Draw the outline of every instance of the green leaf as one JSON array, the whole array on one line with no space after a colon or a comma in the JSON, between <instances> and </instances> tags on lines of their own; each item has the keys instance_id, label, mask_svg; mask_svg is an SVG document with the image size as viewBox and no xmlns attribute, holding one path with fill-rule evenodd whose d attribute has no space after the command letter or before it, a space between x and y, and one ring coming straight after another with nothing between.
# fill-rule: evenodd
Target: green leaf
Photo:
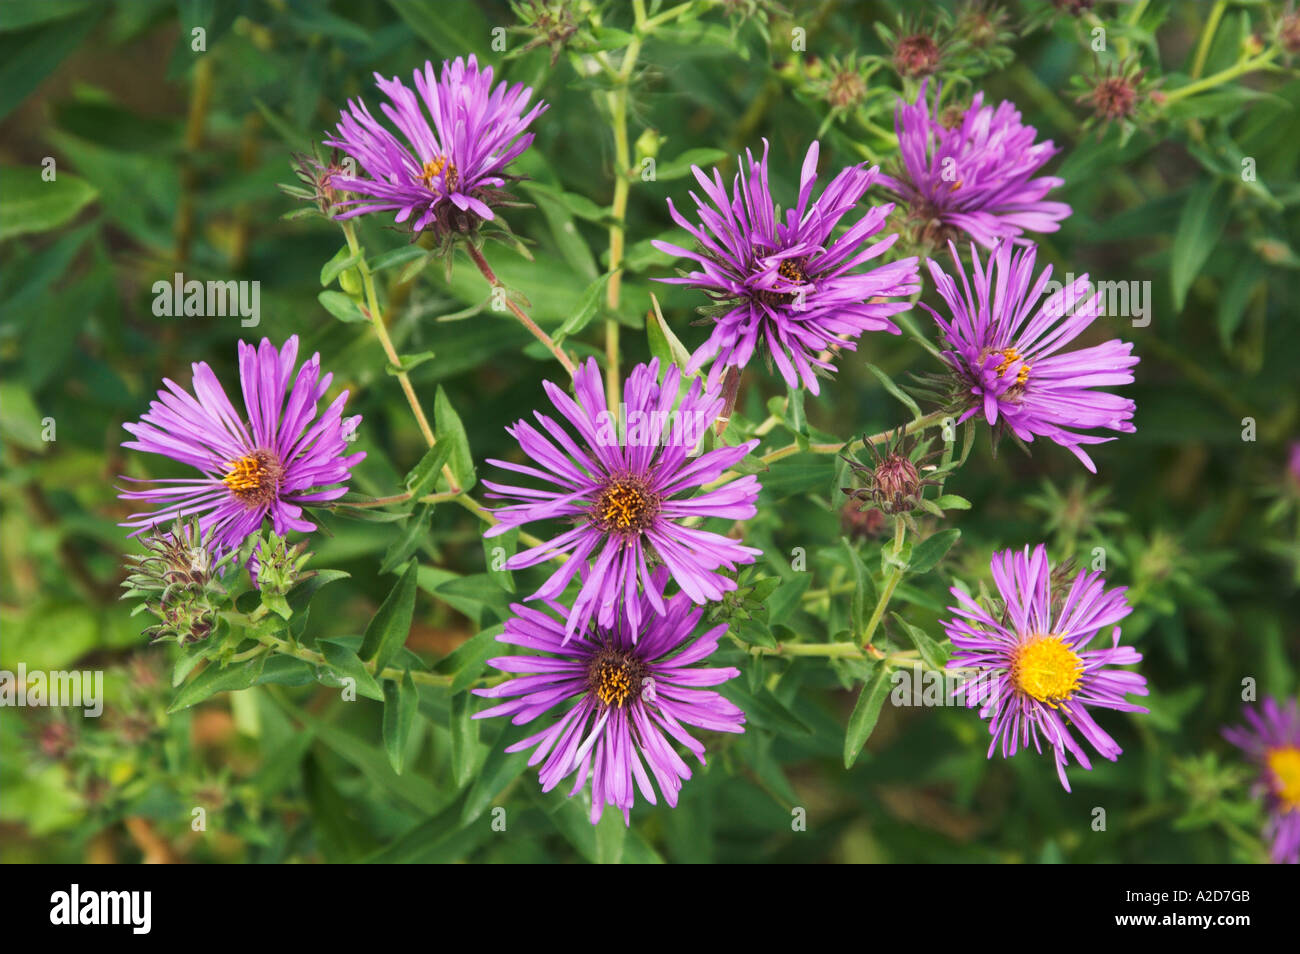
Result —
<instances>
[{"instance_id":1,"label":"green leaf","mask_svg":"<svg viewBox=\"0 0 1300 954\"><path fill-rule=\"evenodd\" d=\"M7 167L0 167L0 237L0 241L21 234L47 231L65 225L98 196L98 191L86 181L70 173L58 171L54 180L47 182L42 179L42 169L35 167Z\"/></svg>"},{"instance_id":2,"label":"green leaf","mask_svg":"<svg viewBox=\"0 0 1300 954\"><path fill-rule=\"evenodd\" d=\"M265 662L264 657L257 657L223 667L214 662L179 690L168 709L169 714L183 709L188 708L219 692L246 689L252 686L260 673L261 664Z\"/></svg>"},{"instance_id":3,"label":"green leaf","mask_svg":"<svg viewBox=\"0 0 1300 954\"><path fill-rule=\"evenodd\" d=\"M664 318L656 297L652 293L651 298L653 307L652 314L646 324L646 333L651 354L660 360L661 366L665 367L669 364L675 364L684 370L689 360L689 353L668 325Z\"/></svg>"},{"instance_id":4,"label":"green leaf","mask_svg":"<svg viewBox=\"0 0 1300 954\"><path fill-rule=\"evenodd\" d=\"M439 442L430 448L406 476L404 482L407 491L415 498L425 495L433 489L451 450L450 444Z\"/></svg>"},{"instance_id":5,"label":"green leaf","mask_svg":"<svg viewBox=\"0 0 1300 954\"><path fill-rule=\"evenodd\" d=\"M867 363L866 367L877 377L888 392L907 407L917 419L923 416L921 411L914 399L900 388L887 373L873 364Z\"/></svg>"},{"instance_id":6,"label":"green leaf","mask_svg":"<svg viewBox=\"0 0 1300 954\"><path fill-rule=\"evenodd\" d=\"M349 250L348 245L343 245L333 257L322 266L320 274L320 285L327 288L341 272L356 265L363 258L364 250L360 248L354 253Z\"/></svg>"},{"instance_id":7,"label":"green leaf","mask_svg":"<svg viewBox=\"0 0 1300 954\"><path fill-rule=\"evenodd\" d=\"M50 448L42 438L42 416L27 389L12 381L0 382L0 439L16 444L26 449L43 453Z\"/></svg>"},{"instance_id":8,"label":"green leaf","mask_svg":"<svg viewBox=\"0 0 1300 954\"><path fill-rule=\"evenodd\" d=\"M422 364L436 357L435 351L425 351L414 355L399 355L399 362L396 366L390 363L386 365L385 369L388 374L395 376L402 373L408 373Z\"/></svg>"},{"instance_id":9,"label":"green leaf","mask_svg":"<svg viewBox=\"0 0 1300 954\"><path fill-rule=\"evenodd\" d=\"M851 606L851 620L853 633L858 634L864 631L868 616L867 605L874 599L875 589L870 577L856 549L847 538L842 538L843 545L848 554L854 574L855 586Z\"/></svg>"},{"instance_id":10,"label":"green leaf","mask_svg":"<svg viewBox=\"0 0 1300 954\"><path fill-rule=\"evenodd\" d=\"M382 731L384 744L390 764L396 774L401 775L403 771L407 746L415 717L418 697L410 671L403 673L402 682L385 681L383 687L384 706Z\"/></svg>"},{"instance_id":11,"label":"green leaf","mask_svg":"<svg viewBox=\"0 0 1300 954\"><path fill-rule=\"evenodd\" d=\"M923 630L910 623L897 613L892 613L897 624L906 631L925 663L933 669L942 670L946 668L948 661L948 657L946 652L939 643L932 638Z\"/></svg>"},{"instance_id":12,"label":"green leaf","mask_svg":"<svg viewBox=\"0 0 1300 954\"><path fill-rule=\"evenodd\" d=\"M434 507L427 504L416 508L408 518L402 533L388 548L381 563L379 573L384 574L392 572L402 565L415 554L421 543L428 538L429 526Z\"/></svg>"},{"instance_id":13,"label":"green leaf","mask_svg":"<svg viewBox=\"0 0 1300 954\"><path fill-rule=\"evenodd\" d=\"M596 859L598 864L618 864L622 859L627 832L627 827L620 812L606 808L596 826Z\"/></svg>"},{"instance_id":14,"label":"green leaf","mask_svg":"<svg viewBox=\"0 0 1300 954\"><path fill-rule=\"evenodd\" d=\"M845 736L843 756L845 769L851 768L874 729L889 688L889 668L877 662L873 676L864 684L849 720Z\"/></svg>"},{"instance_id":15,"label":"green leaf","mask_svg":"<svg viewBox=\"0 0 1300 954\"><path fill-rule=\"evenodd\" d=\"M414 611L418 565L417 561L412 561L367 626L363 638L359 655L363 659L374 663L376 672L381 671L403 646L410 629Z\"/></svg>"},{"instance_id":16,"label":"green leaf","mask_svg":"<svg viewBox=\"0 0 1300 954\"><path fill-rule=\"evenodd\" d=\"M697 148L684 151L672 159L656 165L656 181L667 181L690 175L692 165L703 168L715 165L730 156L726 151L713 148Z\"/></svg>"},{"instance_id":17,"label":"green leaf","mask_svg":"<svg viewBox=\"0 0 1300 954\"><path fill-rule=\"evenodd\" d=\"M473 487L476 477L466 432L461 419L452 406L443 388L439 385L435 399L435 415L437 439L438 443L447 442L450 446L448 462L461 491L466 491Z\"/></svg>"},{"instance_id":18,"label":"green leaf","mask_svg":"<svg viewBox=\"0 0 1300 954\"><path fill-rule=\"evenodd\" d=\"M332 668L340 674L353 680L358 694L377 701L384 701L383 690L357 654L351 649L334 640L322 639L317 644L320 651Z\"/></svg>"},{"instance_id":19,"label":"green leaf","mask_svg":"<svg viewBox=\"0 0 1300 954\"><path fill-rule=\"evenodd\" d=\"M909 572L918 573L928 572L939 562L961 535L961 531L954 528L937 532L913 547L908 567Z\"/></svg>"},{"instance_id":20,"label":"green leaf","mask_svg":"<svg viewBox=\"0 0 1300 954\"><path fill-rule=\"evenodd\" d=\"M959 510L967 510L971 509L971 505L970 501L960 495L950 494L946 494L939 497L935 502L941 509L948 510L956 509Z\"/></svg>"},{"instance_id":21,"label":"green leaf","mask_svg":"<svg viewBox=\"0 0 1300 954\"><path fill-rule=\"evenodd\" d=\"M1216 184L1204 184L1193 189L1182 211L1174 237L1171 255L1171 281L1176 312L1182 312L1188 290L1217 244L1228 221L1231 205Z\"/></svg>"},{"instance_id":22,"label":"green leaf","mask_svg":"<svg viewBox=\"0 0 1300 954\"><path fill-rule=\"evenodd\" d=\"M108 5L96 4L89 13L66 21L52 22L35 29L7 33L0 38L0 120L6 116L35 90L48 75L54 71L65 58L77 48L99 20ZM5 205L12 200L14 193L1 189Z\"/></svg>"},{"instance_id":23,"label":"green leaf","mask_svg":"<svg viewBox=\"0 0 1300 954\"><path fill-rule=\"evenodd\" d=\"M453 780L457 789L464 787L473 777L477 765L481 747L478 736L478 722L473 719L473 696L465 691L452 696L450 707L449 726L451 741L451 760Z\"/></svg>"},{"instance_id":24,"label":"green leaf","mask_svg":"<svg viewBox=\"0 0 1300 954\"><path fill-rule=\"evenodd\" d=\"M332 315L336 318L347 323L365 322L366 319L353 299L342 292L331 290L319 292L318 299L321 305Z\"/></svg>"},{"instance_id":25,"label":"green leaf","mask_svg":"<svg viewBox=\"0 0 1300 954\"><path fill-rule=\"evenodd\" d=\"M386 269L401 266L418 259L426 257L429 253L422 247L418 245L409 245L383 252L367 262L369 270L373 273Z\"/></svg>"},{"instance_id":26,"label":"green leaf","mask_svg":"<svg viewBox=\"0 0 1300 954\"><path fill-rule=\"evenodd\" d=\"M613 273L606 273L593 281L586 289L576 310L568 317L554 336L554 341L559 344L569 335L576 334L584 329L595 315L605 288Z\"/></svg>"}]
</instances>

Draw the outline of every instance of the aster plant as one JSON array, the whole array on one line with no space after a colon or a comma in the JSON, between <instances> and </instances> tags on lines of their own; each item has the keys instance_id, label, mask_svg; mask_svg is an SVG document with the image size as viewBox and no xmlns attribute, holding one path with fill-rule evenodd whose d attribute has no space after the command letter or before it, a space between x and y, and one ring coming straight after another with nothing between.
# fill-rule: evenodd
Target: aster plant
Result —
<instances>
[{"instance_id":1,"label":"aster plant","mask_svg":"<svg viewBox=\"0 0 1300 954\"><path fill-rule=\"evenodd\" d=\"M1271 697L1256 706L1246 706L1243 711L1247 725L1222 729L1224 737L1244 752L1258 768L1260 775L1257 789L1266 801L1269 819L1264 834L1270 845L1270 857L1275 863L1300 864L1300 707L1294 698L1281 703Z\"/></svg>"},{"instance_id":2,"label":"aster plant","mask_svg":"<svg viewBox=\"0 0 1300 954\"><path fill-rule=\"evenodd\" d=\"M366 176L333 176L332 185L356 196L339 203L341 219L377 212L397 212L394 221L420 233L430 229L437 238L472 232L483 222L497 218L492 206L511 200L503 187L512 176L507 172L509 164L530 146L534 135L527 128L548 107L541 101L528 108L534 92L521 84L493 83L493 67L480 68L475 55L443 63L441 74L436 75L431 61L413 72L414 91L397 79L375 75L377 87L389 100L380 109L401 134L401 140L376 119L363 101L354 99L342 113L334 137L325 141L355 159Z\"/></svg>"},{"instance_id":3,"label":"aster plant","mask_svg":"<svg viewBox=\"0 0 1300 954\"><path fill-rule=\"evenodd\" d=\"M348 454L348 440L362 418L341 416L349 393L344 390L321 412L319 405L332 383L333 374L321 373L319 353L298 366L298 338L292 335L278 351L265 337L257 347L242 341L237 345L244 412L239 414L207 362L193 363L193 394L168 378L140 422L123 425L134 439L123 443L125 448L161 455L196 469L201 476L140 481L124 478L145 487L120 492L122 499L144 502L155 509L132 516L122 524L137 533L183 518L197 515L199 530L217 556L235 550L269 518L276 533L313 531L316 525L304 516L304 507L334 500L346 493L352 467L366 456L363 452Z\"/></svg>"},{"instance_id":4,"label":"aster plant","mask_svg":"<svg viewBox=\"0 0 1300 954\"><path fill-rule=\"evenodd\" d=\"M1117 339L1067 353L1061 350L1086 330L1100 314L1101 300L1084 275L1044 298L1052 272L1051 265L1035 276L1036 246L1017 249L1005 241L983 263L973 243L971 249L973 265L970 280L953 244L948 244L961 287L932 259L927 263L936 288L947 307L946 318L927 305L948 347L942 354L967 397L959 422L981 413L988 423L1028 443L1040 435L1070 450L1093 473L1097 467L1082 447L1114 439L1080 432L1098 428L1133 434L1134 401L1097 389L1131 383L1139 358L1132 353L1132 345Z\"/></svg>"},{"instance_id":5,"label":"aster plant","mask_svg":"<svg viewBox=\"0 0 1300 954\"><path fill-rule=\"evenodd\" d=\"M948 607L957 616L943 623L954 647L953 665L972 676L959 690L968 708L978 706L992 737L987 756L999 750L1005 759L1030 746L1038 753L1049 747L1063 788L1070 790L1065 770L1071 757L1086 770L1092 764L1076 733L1098 754L1114 762L1123 750L1092 716L1093 708L1142 713L1148 710L1127 700L1129 695L1147 695L1146 678L1122 667L1135 664L1143 658L1132 647L1121 646L1118 622L1131 613L1123 587L1107 589L1100 572L1080 571L1068 587L1054 580L1045 545L1039 544L1032 550L995 552L990 565L1000 598L994 607L985 606L959 587L950 589L959 605ZM1090 646L1101 632L1113 625L1108 645Z\"/></svg>"},{"instance_id":6,"label":"aster plant","mask_svg":"<svg viewBox=\"0 0 1300 954\"><path fill-rule=\"evenodd\" d=\"M706 747L689 730L743 733L744 713L712 688L740 675L736 668L701 666L717 649L726 624L696 633L704 611L682 592L657 605L647 596L666 587L667 569L659 567L648 590L625 603L610 626L585 624L576 635L565 621L569 608L548 600L551 613L516 603L499 641L535 652L488 659L488 664L512 677L496 686L474 690L475 694L499 702L475 714L475 718L509 716L515 725L527 725L540 718L548 725L507 748L507 753L533 749L528 765L537 766L543 792L574 776L570 798L591 782L590 821L597 824L606 806L613 806L629 822L637 790L648 803L656 804L656 785L669 807L676 805L683 782L691 777L691 768L675 747L680 744L703 765Z\"/></svg>"},{"instance_id":7,"label":"aster plant","mask_svg":"<svg viewBox=\"0 0 1300 954\"><path fill-rule=\"evenodd\" d=\"M576 441L551 415L533 412L540 429L522 419L509 429L529 464L490 459L488 463L551 485L541 489L484 480L492 498L514 501L493 511L498 523L484 534L489 538L536 521L561 519L573 525L548 541L510 557L508 570L533 566L563 554L569 557L529 599L557 599L590 559L566 626L568 637L581 630L594 615L605 628L612 627L623 605L633 633L639 631L645 606L662 615L667 609L662 581L652 568L661 563L679 588L696 604L718 599L737 585L722 572L753 561L761 552L728 537L693 525L698 518L747 519L753 516L760 483L751 475L697 493L745 457L758 441L722 447L696 455L695 448L723 409L723 399L696 378L679 401L680 368L672 364L662 376L658 359L636 367L627 379L622 408L609 409L596 362L589 358L575 374L573 398L549 381L543 386L554 407L577 434Z\"/></svg>"},{"instance_id":8,"label":"aster plant","mask_svg":"<svg viewBox=\"0 0 1300 954\"><path fill-rule=\"evenodd\" d=\"M1022 123L1019 111L1007 100L995 107L985 105L983 92L977 92L968 108L951 112L940 110L941 88L936 84L932 101L924 81L914 102L899 100L894 117L900 154L898 166L892 175L881 175L877 181L903 203L921 242L931 244L953 239L963 232L989 249L1002 239L1020 240L1026 231L1048 233L1059 230L1059 222L1071 214L1069 205L1044 198L1051 190L1064 184L1060 177L1036 175L1042 167L1059 149L1050 141L1036 142L1037 130Z\"/></svg>"},{"instance_id":9,"label":"aster plant","mask_svg":"<svg viewBox=\"0 0 1300 954\"><path fill-rule=\"evenodd\" d=\"M692 373L709 364L709 386L715 388L728 368L744 369L757 349L765 349L789 388L803 387L818 395L818 374L835 370L826 353L827 349L856 350L855 340L865 331L899 332L888 317L910 308L908 301L889 301L919 291L915 257L858 271L863 265L883 255L898 239L894 234L869 243L882 229L893 205L872 207L842 234L834 235L842 219L855 208L874 181L878 170L861 165L842 169L814 201L813 197L820 147L814 140L804 158L796 203L781 216L768 180L768 145L765 139L762 158L757 161L747 152L729 198L720 172L715 168L711 179L698 167L691 168L705 198L692 194L700 224L690 223L668 199L670 216L699 243L694 250L655 239L656 249L693 260L699 267L683 276L660 280L701 289L718 304L707 311L713 319L713 332L691 357L685 371Z\"/></svg>"}]
</instances>

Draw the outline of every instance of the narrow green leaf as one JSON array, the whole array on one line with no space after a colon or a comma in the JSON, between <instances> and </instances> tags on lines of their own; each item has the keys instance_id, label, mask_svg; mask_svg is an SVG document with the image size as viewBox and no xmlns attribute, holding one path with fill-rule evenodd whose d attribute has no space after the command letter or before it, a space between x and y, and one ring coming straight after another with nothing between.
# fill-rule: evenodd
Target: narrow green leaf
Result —
<instances>
[{"instance_id":1,"label":"narrow green leaf","mask_svg":"<svg viewBox=\"0 0 1300 954\"><path fill-rule=\"evenodd\" d=\"M953 528L936 533L914 546L908 566L909 572L918 573L928 572L939 562L961 535L961 530Z\"/></svg>"},{"instance_id":2,"label":"narrow green leaf","mask_svg":"<svg viewBox=\"0 0 1300 954\"><path fill-rule=\"evenodd\" d=\"M435 416L438 443L447 442L450 446L448 462L462 492L468 490L474 485L476 478L467 435L461 419L452 406L443 388L439 385L435 398Z\"/></svg>"},{"instance_id":3,"label":"narrow green leaf","mask_svg":"<svg viewBox=\"0 0 1300 954\"><path fill-rule=\"evenodd\" d=\"M342 292L331 290L319 292L318 299L321 305L332 315L336 318L347 323L355 323L367 321L365 317L361 312L354 300Z\"/></svg>"},{"instance_id":4,"label":"narrow green leaf","mask_svg":"<svg viewBox=\"0 0 1300 954\"><path fill-rule=\"evenodd\" d=\"M415 718L418 696L409 671L404 673L400 684L387 679L383 685L384 706L382 732L385 749L394 772L400 776L403 772L407 745Z\"/></svg>"},{"instance_id":5,"label":"narrow green leaf","mask_svg":"<svg viewBox=\"0 0 1300 954\"><path fill-rule=\"evenodd\" d=\"M362 258L365 250L361 249L354 253L349 250L348 246L344 244L332 258L323 265L320 274L320 283L323 288L329 286L338 276L341 272L357 264Z\"/></svg>"},{"instance_id":6,"label":"narrow green leaf","mask_svg":"<svg viewBox=\"0 0 1300 954\"><path fill-rule=\"evenodd\" d=\"M845 768L851 768L874 729L889 688L889 668L878 663L872 677L864 684L848 723L845 738L843 755Z\"/></svg>"},{"instance_id":7,"label":"narrow green leaf","mask_svg":"<svg viewBox=\"0 0 1300 954\"><path fill-rule=\"evenodd\" d=\"M911 411L915 418L920 418L922 413L915 400L898 386L887 373L873 364L867 363L866 367L877 377L888 392L907 407Z\"/></svg>"},{"instance_id":8,"label":"narrow green leaf","mask_svg":"<svg viewBox=\"0 0 1300 954\"><path fill-rule=\"evenodd\" d=\"M424 495L432 490L452 448L447 443L439 442L429 449L405 477L404 485L414 499Z\"/></svg>"},{"instance_id":9,"label":"narrow green leaf","mask_svg":"<svg viewBox=\"0 0 1300 954\"><path fill-rule=\"evenodd\" d=\"M412 561L367 626L359 654L361 658L374 663L376 671L382 670L403 646L410 629L414 611L418 565L417 561Z\"/></svg>"},{"instance_id":10,"label":"narrow green leaf","mask_svg":"<svg viewBox=\"0 0 1300 954\"><path fill-rule=\"evenodd\" d=\"M1188 290L1217 244L1229 218L1231 203L1226 201L1218 185L1206 183L1193 189L1182 211L1174 237L1171 255L1171 281L1176 311L1182 312Z\"/></svg>"},{"instance_id":11,"label":"narrow green leaf","mask_svg":"<svg viewBox=\"0 0 1300 954\"><path fill-rule=\"evenodd\" d=\"M325 639L317 641L318 648L333 669L342 677L351 678L354 682L357 693L368 698L379 701L384 699L383 691L357 654L351 649L334 640Z\"/></svg>"},{"instance_id":12,"label":"narrow green leaf","mask_svg":"<svg viewBox=\"0 0 1300 954\"><path fill-rule=\"evenodd\" d=\"M46 231L60 227L68 222L98 196L97 190L86 181L70 173L58 170L55 179L47 182L42 177L42 169L35 167L0 167L0 240L22 234Z\"/></svg>"}]
</instances>

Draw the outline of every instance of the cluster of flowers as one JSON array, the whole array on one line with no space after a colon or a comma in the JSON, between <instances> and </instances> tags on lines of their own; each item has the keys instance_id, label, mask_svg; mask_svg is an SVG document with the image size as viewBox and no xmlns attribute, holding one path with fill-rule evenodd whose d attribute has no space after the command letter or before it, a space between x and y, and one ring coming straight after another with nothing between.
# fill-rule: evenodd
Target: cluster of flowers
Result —
<instances>
[{"instance_id":1,"label":"cluster of flowers","mask_svg":"<svg viewBox=\"0 0 1300 954\"><path fill-rule=\"evenodd\" d=\"M656 786L671 806L691 771L674 742L704 761L704 747L688 730L743 732L744 712L712 688L738 675L735 668L703 668L727 627L697 633L705 606L737 588L732 572L762 554L699 523L752 518L760 486L755 477L729 473L759 441L703 449L700 437L724 412L723 382L764 351L788 386L816 393L835 356L867 331L900 331L891 321L921 288L917 256L867 267L891 248L899 236L878 237L896 204L869 205L854 223L844 221L874 186L891 192L926 241L947 241L957 280L932 259L927 268L947 313L931 312L947 348L942 352L962 395L961 421L977 414L1026 442L1045 436L1096 470L1083 446L1111 439L1087 431L1132 432L1133 402L1096 389L1133 382L1132 345L1116 340L1070 352L1064 351L1100 314L1085 277L1043 300L1052 268L1035 275L1036 248L1023 233L1054 231L1071 209L1043 197L1062 180L1035 174L1054 153L1009 103L986 107L980 95L955 117L941 112L924 87L915 103L900 103L895 119L902 157L891 176L861 165L841 169L815 197L820 151L816 141L807 148L794 201L782 215L769 181L767 143L759 160L747 151L729 193L720 172L696 169L695 221L668 202L670 216L696 243L693 249L660 242L660 249L693 262L693 270L663 281L696 287L712 299L713 332L684 366L637 365L623 384L624 409L650 422L635 438L610 433L611 408L594 358L577 367L570 391L547 381L545 391L558 416L540 412L507 428L527 462L489 461L534 485L483 482L500 505L487 537L540 521L564 521L569 528L508 560L514 570L558 559L560 567L512 613L500 641L530 651L489 661L512 679L476 693L498 701L477 717L508 716L520 726L561 709L559 717L510 748L530 750L546 791L572 775L574 795L590 781L592 823L611 804L628 819L637 792L654 804ZM302 508L340 497L361 454L346 454L358 418L343 419L344 393L316 416L330 381L315 356L295 372L297 340L239 347L245 415L238 415L207 364L194 365L193 396L169 380L125 445L188 463L203 474L123 494L158 506L128 523L139 531L194 514L217 553L237 547L270 516L277 532L313 530ZM1050 746L1063 786L1068 758L1091 768L1076 732L1099 754L1114 761L1121 748L1092 718L1090 709L1143 710L1126 698L1147 693L1144 677L1122 668L1141 660L1114 625L1130 612L1123 589L1107 589L1098 573L1081 572L1071 581L1053 572L1042 545L993 555L990 568L1000 597L987 606L955 587L954 618L945 623L958 667L995 678L967 699L990 722L991 751ZM399 140L359 102L350 103L330 144L354 157L366 175L331 177L331 187L350 194L338 216L386 211L416 230L465 234L492 217L511 162L530 144L529 124L547 108L521 86L508 88L471 57L414 73L414 87L377 77ZM687 439L668 423L674 414L706 424ZM972 238L969 277L954 242L962 233ZM1097 634L1112 627L1108 646L1089 648Z\"/></svg>"}]
</instances>

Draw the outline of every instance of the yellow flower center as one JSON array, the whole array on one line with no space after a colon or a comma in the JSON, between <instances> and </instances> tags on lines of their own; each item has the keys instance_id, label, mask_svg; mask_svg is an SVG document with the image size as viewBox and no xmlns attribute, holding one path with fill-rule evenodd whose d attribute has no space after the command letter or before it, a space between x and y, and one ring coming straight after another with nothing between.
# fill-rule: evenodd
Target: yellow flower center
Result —
<instances>
[{"instance_id":1,"label":"yellow flower center","mask_svg":"<svg viewBox=\"0 0 1300 954\"><path fill-rule=\"evenodd\" d=\"M223 482L237 498L250 507L266 505L277 496L280 481L283 476L283 468L276 457L269 451L258 450L231 463L229 473L223 478Z\"/></svg>"},{"instance_id":2,"label":"yellow flower center","mask_svg":"<svg viewBox=\"0 0 1300 954\"><path fill-rule=\"evenodd\" d=\"M1080 687L1084 666L1082 659L1066 645L1061 635L1035 635L1015 650L1010 670L1011 678L1017 688L1037 700L1053 707L1066 700Z\"/></svg>"},{"instance_id":3,"label":"yellow flower center","mask_svg":"<svg viewBox=\"0 0 1300 954\"><path fill-rule=\"evenodd\" d=\"M801 260L797 259L785 259L780 265L777 272L790 283L797 286L801 286L806 283L806 276L803 270Z\"/></svg>"},{"instance_id":4,"label":"yellow flower center","mask_svg":"<svg viewBox=\"0 0 1300 954\"><path fill-rule=\"evenodd\" d=\"M643 667L636 659L621 651L607 648L594 657L589 669L589 681L590 689L605 707L623 707L639 696Z\"/></svg>"},{"instance_id":5,"label":"yellow flower center","mask_svg":"<svg viewBox=\"0 0 1300 954\"><path fill-rule=\"evenodd\" d=\"M596 524L604 531L624 533L642 530L649 526L659 509L657 497L645 490L639 482L627 479L613 481L602 490L592 511Z\"/></svg>"},{"instance_id":6,"label":"yellow flower center","mask_svg":"<svg viewBox=\"0 0 1300 954\"><path fill-rule=\"evenodd\" d=\"M458 180L458 173L454 164L450 163L447 156L440 156L425 163L419 178L425 187L431 190L433 189L433 180L443 173L444 168L447 170L445 180L448 191L454 189Z\"/></svg>"},{"instance_id":7,"label":"yellow flower center","mask_svg":"<svg viewBox=\"0 0 1300 954\"><path fill-rule=\"evenodd\" d=\"M1266 753L1266 764L1273 778L1273 787L1274 793L1282 804L1285 811L1300 811L1300 748L1293 746L1273 748Z\"/></svg>"},{"instance_id":8,"label":"yellow flower center","mask_svg":"<svg viewBox=\"0 0 1300 954\"><path fill-rule=\"evenodd\" d=\"M1008 348L995 352L1003 358L996 369L996 373L1000 376L1016 361L1022 361L1022 357L1015 348ZM1028 363L1022 363L1017 374L1016 384L1022 386L1026 383L1031 367Z\"/></svg>"}]
</instances>

